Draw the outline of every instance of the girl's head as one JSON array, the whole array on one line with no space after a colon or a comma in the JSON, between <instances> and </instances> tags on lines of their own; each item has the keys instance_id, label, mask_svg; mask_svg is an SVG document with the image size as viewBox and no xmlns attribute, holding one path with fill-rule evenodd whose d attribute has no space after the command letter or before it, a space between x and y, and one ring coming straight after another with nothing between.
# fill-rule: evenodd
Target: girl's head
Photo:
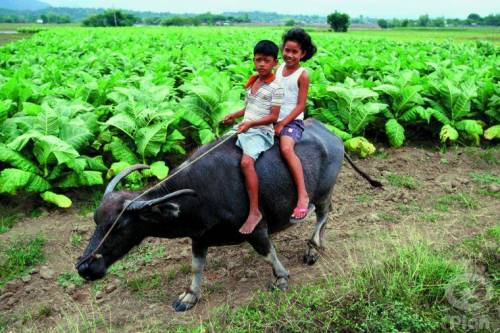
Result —
<instances>
[{"instance_id":1,"label":"girl's head","mask_svg":"<svg viewBox=\"0 0 500 333\"><path fill-rule=\"evenodd\" d=\"M316 46L312 42L310 35L301 28L293 28L284 34L283 37L282 49L285 62L292 61L306 61L310 59L317 51Z\"/></svg>"}]
</instances>

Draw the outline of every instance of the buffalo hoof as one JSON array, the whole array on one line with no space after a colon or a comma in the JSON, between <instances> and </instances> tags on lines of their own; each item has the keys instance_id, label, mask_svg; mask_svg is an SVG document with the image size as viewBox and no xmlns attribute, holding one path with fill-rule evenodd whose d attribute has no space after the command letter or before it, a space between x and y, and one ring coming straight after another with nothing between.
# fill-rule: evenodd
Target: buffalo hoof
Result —
<instances>
[{"instance_id":1,"label":"buffalo hoof","mask_svg":"<svg viewBox=\"0 0 500 333\"><path fill-rule=\"evenodd\" d=\"M279 277L281 278L277 278L276 280L269 283L268 290L271 291L278 290L283 291L287 291L288 287L288 277Z\"/></svg>"},{"instance_id":2,"label":"buffalo hoof","mask_svg":"<svg viewBox=\"0 0 500 333\"><path fill-rule=\"evenodd\" d=\"M189 310L195 306L199 299L199 297L198 296L190 292L185 292L179 296L179 298L172 303L172 308L177 312L183 312Z\"/></svg>"},{"instance_id":3,"label":"buffalo hoof","mask_svg":"<svg viewBox=\"0 0 500 333\"><path fill-rule=\"evenodd\" d=\"M303 257L303 262L308 265L314 265L317 261L319 258L319 252L314 248L309 247Z\"/></svg>"}]
</instances>

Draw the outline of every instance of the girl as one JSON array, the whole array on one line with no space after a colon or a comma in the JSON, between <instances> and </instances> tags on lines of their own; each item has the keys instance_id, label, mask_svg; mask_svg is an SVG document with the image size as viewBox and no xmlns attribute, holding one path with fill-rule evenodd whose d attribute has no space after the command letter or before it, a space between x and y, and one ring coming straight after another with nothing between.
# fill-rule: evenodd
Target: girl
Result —
<instances>
[{"instance_id":1,"label":"girl","mask_svg":"<svg viewBox=\"0 0 500 333\"><path fill-rule=\"evenodd\" d=\"M312 43L310 35L302 29L298 28L293 28L283 35L282 52L284 63L279 66L276 73L276 80L284 88L284 96L279 115L278 121L274 128L277 136L279 137L281 154L285 160L290 170L297 188L298 198L297 204L291 216L291 222L293 223L304 220L315 210L314 205L310 204L308 194L306 190L302 166L301 162L294 151L295 143L301 138L304 127L304 110L306 105L309 82L309 78L307 72L301 66L300 62L309 60L316 52L316 46Z\"/></svg>"}]
</instances>

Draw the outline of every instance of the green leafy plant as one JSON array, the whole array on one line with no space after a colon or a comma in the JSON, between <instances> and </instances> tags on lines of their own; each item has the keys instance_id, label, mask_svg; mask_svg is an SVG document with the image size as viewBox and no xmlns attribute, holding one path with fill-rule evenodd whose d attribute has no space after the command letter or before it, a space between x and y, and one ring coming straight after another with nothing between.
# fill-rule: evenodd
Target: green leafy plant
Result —
<instances>
[{"instance_id":1,"label":"green leafy plant","mask_svg":"<svg viewBox=\"0 0 500 333\"><path fill-rule=\"evenodd\" d=\"M423 86L419 84L419 76L417 71L403 71L394 75L390 75L385 78L385 83L381 85L374 87L373 90L380 92L387 96L389 107L381 111L387 120L385 124L385 131L391 145L395 147L401 147L405 140L405 130L402 123L409 123L414 122L420 118L424 119L429 123L432 110L423 108L424 100L420 93L423 89Z\"/></svg>"},{"instance_id":2,"label":"green leafy plant","mask_svg":"<svg viewBox=\"0 0 500 333\"><path fill-rule=\"evenodd\" d=\"M195 126L198 131L199 140L202 144L210 142L221 135L222 133L219 127L220 122L226 114L236 111L242 108L243 104L240 96L242 91L233 87L227 74L212 73L203 75L188 84L184 85L183 89L188 95L181 100L182 114L183 119Z\"/></svg>"},{"instance_id":3,"label":"green leafy plant","mask_svg":"<svg viewBox=\"0 0 500 333\"><path fill-rule=\"evenodd\" d=\"M374 118L378 114L388 106L385 104L373 102L378 96L376 92L368 88L358 86L354 80L347 78L344 84L339 84L325 88L330 94L330 100L327 104L330 108L323 108L315 110L311 114L326 122L329 129L345 141L345 145L347 149L358 153L363 157L375 153L375 147L367 139L362 136L364 130Z\"/></svg>"}]
</instances>

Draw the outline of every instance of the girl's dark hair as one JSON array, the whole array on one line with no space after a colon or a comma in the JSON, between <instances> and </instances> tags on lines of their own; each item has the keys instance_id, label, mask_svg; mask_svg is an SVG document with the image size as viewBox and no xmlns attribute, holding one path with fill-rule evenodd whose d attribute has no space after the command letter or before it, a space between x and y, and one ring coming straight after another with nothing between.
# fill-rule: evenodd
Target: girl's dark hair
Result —
<instances>
[{"instance_id":1,"label":"girl's dark hair","mask_svg":"<svg viewBox=\"0 0 500 333\"><path fill-rule=\"evenodd\" d=\"M283 35L282 49L287 41L291 41L295 42L299 44L301 49L305 52L305 54L301 61L306 61L312 58L313 55L317 52L317 48L312 42L310 35L301 28L293 28Z\"/></svg>"},{"instance_id":2,"label":"girl's dark hair","mask_svg":"<svg viewBox=\"0 0 500 333\"><path fill-rule=\"evenodd\" d=\"M271 56L276 60L277 60L279 49L277 45L273 42L269 40L261 40L255 45L254 50L254 55L259 54L261 54L267 56Z\"/></svg>"}]
</instances>

